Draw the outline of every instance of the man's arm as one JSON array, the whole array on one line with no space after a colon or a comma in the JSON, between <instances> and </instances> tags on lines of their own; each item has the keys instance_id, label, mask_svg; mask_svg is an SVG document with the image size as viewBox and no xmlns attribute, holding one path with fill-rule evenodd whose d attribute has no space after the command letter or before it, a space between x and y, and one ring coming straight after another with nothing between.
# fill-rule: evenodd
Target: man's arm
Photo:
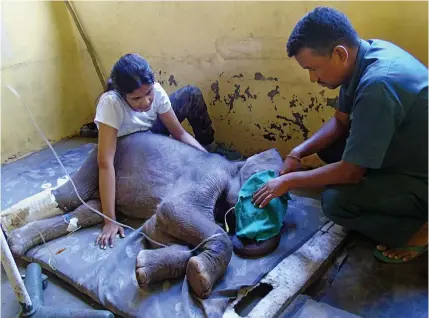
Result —
<instances>
[{"instance_id":1,"label":"man's arm","mask_svg":"<svg viewBox=\"0 0 429 318\"><path fill-rule=\"evenodd\" d=\"M345 135L349 128L349 114L341 112L337 110L334 116L319 129L315 134L305 141L293 149L290 154L297 157L302 158L313 154L325 148L331 144L340 137Z\"/></svg>"},{"instance_id":2,"label":"man's arm","mask_svg":"<svg viewBox=\"0 0 429 318\"><path fill-rule=\"evenodd\" d=\"M321 187L322 186L338 184L349 184L358 183L366 173L366 168L361 167L354 164L343 161L334 163L312 170L295 172L285 175L279 178L284 178L284 180L289 186L289 188Z\"/></svg>"},{"instance_id":3,"label":"man's arm","mask_svg":"<svg viewBox=\"0 0 429 318\"><path fill-rule=\"evenodd\" d=\"M307 171L292 172L271 180L269 181L259 190L253 195L254 204L263 208L274 198L283 194L294 188L319 187L328 185L339 184L347 184L358 183L366 173L366 168L361 167L348 162L340 161L341 162L332 163L316 169Z\"/></svg>"}]
</instances>

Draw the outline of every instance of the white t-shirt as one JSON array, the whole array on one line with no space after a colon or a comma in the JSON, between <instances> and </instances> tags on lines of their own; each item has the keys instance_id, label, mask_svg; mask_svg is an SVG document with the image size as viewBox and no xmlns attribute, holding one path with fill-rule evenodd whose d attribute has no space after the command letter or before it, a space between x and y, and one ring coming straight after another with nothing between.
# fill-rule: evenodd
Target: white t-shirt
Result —
<instances>
[{"instance_id":1,"label":"white t-shirt","mask_svg":"<svg viewBox=\"0 0 429 318\"><path fill-rule=\"evenodd\" d=\"M158 114L163 114L170 110L171 104L169 97L165 91L159 83L154 83L154 98L150 110L146 112L137 112L131 109L127 102L116 92L112 90L107 92L102 95L97 106L95 119L94 121L99 129L99 123L102 123L112 127L118 129L118 137L119 137L133 133L137 131L145 131L150 129L155 121Z\"/></svg>"}]
</instances>

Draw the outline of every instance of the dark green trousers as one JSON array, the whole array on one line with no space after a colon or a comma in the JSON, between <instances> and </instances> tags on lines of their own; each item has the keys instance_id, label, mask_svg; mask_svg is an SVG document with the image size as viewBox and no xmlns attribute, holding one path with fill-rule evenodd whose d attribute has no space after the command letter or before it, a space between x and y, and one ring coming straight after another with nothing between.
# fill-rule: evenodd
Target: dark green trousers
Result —
<instances>
[{"instance_id":1,"label":"dark green trousers","mask_svg":"<svg viewBox=\"0 0 429 318\"><path fill-rule=\"evenodd\" d=\"M428 219L428 184L422 180L409 176L378 171L370 171L362 181L357 184L333 186L327 188L322 195L322 205L324 214L334 222L347 228L359 232L381 244L385 244L391 247L398 247L404 244ZM319 154L319 157L327 163L331 163L341 160L341 155L346 141L341 140Z\"/></svg>"}]
</instances>

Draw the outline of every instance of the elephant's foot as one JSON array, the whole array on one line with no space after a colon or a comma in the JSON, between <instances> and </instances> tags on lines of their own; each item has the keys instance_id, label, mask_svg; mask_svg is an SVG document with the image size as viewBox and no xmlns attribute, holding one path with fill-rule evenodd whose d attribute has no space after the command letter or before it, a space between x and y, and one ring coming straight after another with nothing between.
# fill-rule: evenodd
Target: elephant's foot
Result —
<instances>
[{"instance_id":1,"label":"elephant's foot","mask_svg":"<svg viewBox=\"0 0 429 318\"><path fill-rule=\"evenodd\" d=\"M66 234L68 225L65 221L63 215L50 218L34 221L12 231L8 238L8 243L13 254L18 256L22 256L31 248L42 243L43 243L43 238L46 242ZM91 226L102 222L103 218L90 210L86 206L82 205L72 212L67 214L70 220L75 217L78 219L78 226L83 227ZM87 202L88 205L98 210L102 207L98 200L92 200Z\"/></svg>"},{"instance_id":2,"label":"elephant's foot","mask_svg":"<svg viewBox=\"0 0 429 318\"><path fill-rule=\"evenodd\" d=\"M213 286L225 272L230 260L232 256L232 246L226 234L224 240L220 239L212 242L209 241L205 246L205 250L198 255L191 258L188 263L186 271L187 279L194 293L200 298L207 298L211 293Z\"/></svg>"},{"instance_id":3,"label":"elephant's foot","mask_svg":"<svg viewBox=\"0 0 429 318\"><path fill-rule=\"evenodd\" d=\"M194 293L200 298L206 298L211 292L213 284L211 277L209 276L209 272L206 267L206 262L202 258L200 254L191 258L188 263L186 270L187 279Z\"/></svg>"},{"instance_id":4,"label":"elephant's foot","mask_svg":"<svg viewBox=\"0 0 429 318\"><path fill-rule=\"evenodd\" d=\"M136 277L140 288L145 288L152 284L168 279L172 279L184 276L186 270L186 266L191 256L188 247L177 245L172 245L164 248L152 250L145 249L140 251L137 257L136 268Z\"/></svg>"}]
</instances>

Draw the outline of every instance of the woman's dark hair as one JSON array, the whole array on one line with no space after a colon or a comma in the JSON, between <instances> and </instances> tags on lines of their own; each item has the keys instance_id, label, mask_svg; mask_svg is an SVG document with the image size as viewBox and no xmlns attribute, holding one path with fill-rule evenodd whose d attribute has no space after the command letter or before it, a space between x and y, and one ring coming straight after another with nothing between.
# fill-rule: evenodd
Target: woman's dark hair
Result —
<instances>
[{"instance_id":1,"label":"woman's dark hair","mask_svg":"<svg viewBox=\"0 0 429 318\"><path fill-rule=\"evenodd\" d=\"M326 7L317 7L299 20L292 32L287 43L287 50L289 58L297 55L302 48L307 48L315 50L319 55L327 55L331 54L335 46L344 44L353 47L357 47L359 42L359 37L346 16L342 13L332 8Z\"/></svg>"},{"instance_id":2,"label":"woman's dark hair","mask_svg":"<svg viewBox=\"0 0 429 318\"><path fill-rule=\"evenodd\" d=\"M144 85L153 84L155 81L154 73L146 60L138 54L134 53L130 53L123 56L116 62L112 69L110 77L107 83L106 91L115 90L123 97Z\"/></svg>"}]
</instances>

